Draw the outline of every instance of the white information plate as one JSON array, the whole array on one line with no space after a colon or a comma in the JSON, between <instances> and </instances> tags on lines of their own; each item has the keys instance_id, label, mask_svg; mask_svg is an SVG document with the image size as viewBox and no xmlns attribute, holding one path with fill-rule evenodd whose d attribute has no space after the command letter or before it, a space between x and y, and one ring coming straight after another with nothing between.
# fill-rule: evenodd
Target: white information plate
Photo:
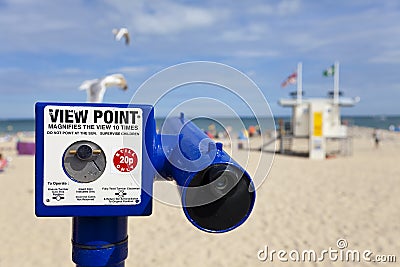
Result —
<instances>
[{"instance_id":1,"label":"white information plate","mask_svg":"<svg viewBox=\"0 0 400 267\"><path fill-rule=\"evenodd\" d=\"M141 188L143 127L142 110L138 108L100 107L78 106L46 106L44 110L44 166L43 203L47 206L86 205L138 205L141 201ZM81 164L74 143L87 145L93 148L93 158L100 157L106 160L99 161L88 159ZM77 179L81 171L89 175L96 175L100 177L85 182L86 174L82 174L82 179ZM82 166L89 166L84 170Z\"/></svg>"}]
</instances>

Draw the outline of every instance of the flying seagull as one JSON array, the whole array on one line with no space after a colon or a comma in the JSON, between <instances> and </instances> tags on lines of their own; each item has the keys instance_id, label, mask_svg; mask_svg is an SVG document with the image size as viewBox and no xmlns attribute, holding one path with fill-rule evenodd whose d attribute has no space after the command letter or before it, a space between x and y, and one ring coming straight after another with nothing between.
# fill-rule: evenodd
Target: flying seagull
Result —
<instances>
[{"instance_id":1,"label":"flying seagull","mask_svg":"<svg viewBox=\"0 0 400 267\"><path fill-rule=\"evenodd\" d=\"M125 40L125 44L128 45L129 45L130 41L130 38L129 33L127 28L123 28L117 29L116 28L112 30L112 32L115 36L115 40L120 41L124 36Z\"/></svg>"},{"instance_id":2,"label":"flying seagull","mask_svg":"<svg viewBox=\"0 0 400 267\"><path fill-rule=\"evenodd\" d=\"M125 77L121 74L113 74L104 77L100 79L87 80L83 82L79 88L81 90L87 90L87 102L98 103L103 102L103 97L107 88L110 87L115 86L119 87L124 90L127 90L128 86Z\"/></svg>"}]
</instances>

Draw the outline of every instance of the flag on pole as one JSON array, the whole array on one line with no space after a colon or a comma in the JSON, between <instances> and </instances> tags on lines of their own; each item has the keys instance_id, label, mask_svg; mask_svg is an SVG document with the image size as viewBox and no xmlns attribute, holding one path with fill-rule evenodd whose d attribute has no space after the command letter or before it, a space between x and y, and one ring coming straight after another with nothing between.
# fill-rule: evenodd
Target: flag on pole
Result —
<instances>
[{"instance_id":1,"label":"flag on pole","mask_svg":"<svg viewBox=\"0 0 400 267\"><path fill-rule=\"evenodd\" d=\"M292 73L290 76L288 76L286 80L282 82L281 87L285 87L290 84L295 84L297 81L297 72Z\"/></svg>"},{"instance_id":2,"label":"flag on pole","mask_svg":"<svg viewBox=\"0 0 400 267\"><path fill-rule=\"evenodd\" d=\"M327 77L334 76L335 72L335 67L336 66L332 65L330 67L323 71L323 76Z\"/></svg>"}]
</instances>

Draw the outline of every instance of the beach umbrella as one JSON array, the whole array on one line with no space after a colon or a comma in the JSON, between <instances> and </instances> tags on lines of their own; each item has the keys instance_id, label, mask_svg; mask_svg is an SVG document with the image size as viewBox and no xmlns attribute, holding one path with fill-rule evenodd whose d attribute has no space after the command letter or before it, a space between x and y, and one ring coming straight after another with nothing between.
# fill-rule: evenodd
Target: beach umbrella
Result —
<instances>
[{"instance_id":1,"label":"beach umbrella","mask_svg":"<svg viewBox=\"0 0 400 267\"><path fill-rule=\"evenodd\" d=\"M123 38L125 38L125 44L128 45L129 45L130 41L130 37L127 28L122 28L118 29L113 29L112 32L115 36L115 40L119 41Z\"/></svg>"},{"instance_id":2,"label":"beach umbrella","mask_svg":"<svg viewBox=\"0 0 400 267\"><path fill-rule=\"evenodd\" d=\"M97 103L102 102L105 92L108 87L115 86L127 91L128 86L125 77L121 74L113 74L104 77L100 79L87 80L83 82L79 88L81 90L87 90L87 102Z\"/></svg>"}]
</instances>

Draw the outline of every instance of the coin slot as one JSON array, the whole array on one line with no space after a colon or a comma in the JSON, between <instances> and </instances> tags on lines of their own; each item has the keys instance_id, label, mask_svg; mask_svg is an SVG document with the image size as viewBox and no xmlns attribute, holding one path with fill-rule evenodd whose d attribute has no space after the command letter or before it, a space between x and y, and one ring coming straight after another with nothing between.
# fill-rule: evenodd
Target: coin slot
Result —
<instances>
[{"instance_id":1,"label":"coin slot","mask_svg":"<svg viewBox=\"0 0 400 267\"><path fill-rule=\"evenodd\" d=\"M68 177L77 182L82 183L87 183L95 181L104 173L106 165L106 159L105 154L101 147L95 143L90 141L79 141L70 145L65 151L63 158L63 168Z\"/></svg>"}]
</instances>

